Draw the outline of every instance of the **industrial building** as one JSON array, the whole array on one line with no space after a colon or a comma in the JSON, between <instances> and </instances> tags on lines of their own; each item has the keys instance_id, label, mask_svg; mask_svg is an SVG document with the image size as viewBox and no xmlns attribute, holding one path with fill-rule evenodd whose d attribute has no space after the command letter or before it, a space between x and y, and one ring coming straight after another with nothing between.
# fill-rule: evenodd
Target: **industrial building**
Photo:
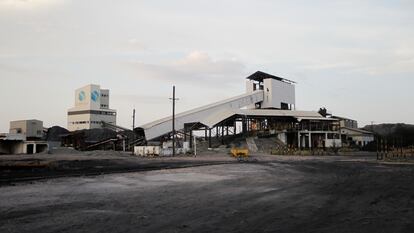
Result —
<instances>
[{"instance_id":1,"label":"industrial building","mask_svg":"<svg viewBox=\"0 0 414 233\"><path fill-rule=\"evenodd\" d=\"M348 118L336 116L332 116L332 118L337 119L339 120L339 124L341 129L341 139L344 146L353 147L363 147L367 145L369 143L374 141L375 137L373 133L368 131L364 130L358 128L358 122L355 120Z\"/></svg>"},{"instance_id":2,"label":"industrial building","mask_svg":"<svg viewBox=\"0 0 414 233\"><path fill-rule=\"evenodd\" d=\"M192 141L187 136L191 138L195 131L204 131L205 138L209 141L209 147L211 147L212 136L221 139L222 143L231 136L240 135L246 137L258 135L271 135L277 137L285 145L290 147L303 148L341 147L341 133L338 119L325 117L316 111L296 111L295 85L293 81L258 71L246 78L246 93L238 96L188 111L175 115L175 122L176 130L183 135L185 140L189 140L191 146ZM159 141L168 140L172 134L172 117L167 117L141 126L147 141Z\"/></svg>"},{"instance_id":3,"label":"industrial building","mask_svg":"<svg viewBox=\"0 0 414 233\"><path fill-rule=\"evenodd\" d=\"M68 109L68 130L73 131L86 129L102 128L102 122L110 123L116 125L116 110L110 109L109 104L109 99L110 97L108 89L101 89L99 85L91 84L78 89L75 92L75 107Z\"/></svg>"},{"instance_id":4,"label":"industrial building","mask_svg":"<svg viewBox=\"0 0 414 233\"><path fill-rule=\"evenodd\" d=\"M21 134L28 139L33 138L37 139L42 137L43 135L43 122L39 120L31 119L33 120L24 120L12 121L10 122L10 126L9 133L12 134Z\"/></svg>"},{"instance_id":5,"label":"industrial building","mask_svg":"<svg viewBox=\"0 0 414 233\"><path fill-rule=\"evenodd\" d=\"M68 110L68 129L75 132L64 135L62 144L84 150L113 148L114 149L130 149L134 146L141 145L166 145L173 137L178 138L180 148L187 144L192 149L195 136L200 140L204 140L208 144L208 148L231 143L236 140L251 138L246 143L253 138L263 137L276 138L276 143L279 147L300 149L337 148L347 145L366 145L374 137L366 132L361 135L357 135L357 122L351 119L333 116L324 109L317 111L309 111L297 110L296 101L295 82L293 81L258 71L246 78L245 84L246 86L245 93L231 98L183 112L175 115L174 121L175 129L172 128L173 122L173 116L160 119L143 125L132 130L116 125L116 111L109 108L109 90L103 90L97 85L89 85L76 90L75 107ZM95 131L85 131L85 129L94 129ZM116 133L109 133L108 129L112 130ZM98 134L106 135L98 138Z\"/></svg>"},{"instance_id":6,"label":"industrial building","mask_svg":"<svg viewBox=\"0 0 414 233\"><path fill-rule=\"evenodd\" d=\"M374 141L375 137L373 133L368 131L357 128L341 127L342 142L348 146L354 146L363 147L367 145L369 143Z\"/></svg>"},{"instance_id":7,"label":"industrial building","mask_svg":"<svg viewBox=\"0 0 414 233\"><path fill-rule=\"evenodd\" d=\"M340 123L340 127L342 128L347 127L345 128L350 128L354 129L358 128L358 122L355 120L347 118L336 116L332 116L332 118L338 119Z\"/></svg>"},{"instance_id":8,"label":"industrial building","mask_svg":"<svg viewBox=\"0 0 414 233\"><path fill-rule=\"evenodd\" d=\"M43 141L43 122L39 120L27 120L11 121L10 124L9 134L0 134L0 154L33 154L42 152L47 151L49 147L47 142Z\"/></svg>"}]
</instances>

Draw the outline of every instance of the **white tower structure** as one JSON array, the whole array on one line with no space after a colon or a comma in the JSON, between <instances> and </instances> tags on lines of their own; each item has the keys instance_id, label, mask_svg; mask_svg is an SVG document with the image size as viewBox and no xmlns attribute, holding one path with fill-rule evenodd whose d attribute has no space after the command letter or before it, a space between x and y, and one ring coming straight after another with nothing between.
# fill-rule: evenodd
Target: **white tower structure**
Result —
<instances>
[{"instance_id":1,"label":"white tower structure","mask_svg":"<svg viewBox=\"0 0 414 233\"><path fill-rule=\"evenodd\" d=\"M109 89L100 89L99 85L91 84L78 89L75 92L75 107L68 109L68 130L71 131L86 129L101 128L101 123L102 121L113 124L116 124L116 110L110 109L109 106Z\"/></svg>"},{"instance_id":2,"label":"white tower structure","mask_svg":"<svg viewBox=\"0 0 414 233\"><path fill-rule=\"evenodd\" d=\"M254 108L269 109L291 110L295 110L295 82L290 80L267 74L259 71L248 77L247 76L246 85L246 93L252 93L257 90L263 90L264 92L263 100L261 103L257 103L256 106L249 106L250 109Z\"/></svg>"}]
</instances>

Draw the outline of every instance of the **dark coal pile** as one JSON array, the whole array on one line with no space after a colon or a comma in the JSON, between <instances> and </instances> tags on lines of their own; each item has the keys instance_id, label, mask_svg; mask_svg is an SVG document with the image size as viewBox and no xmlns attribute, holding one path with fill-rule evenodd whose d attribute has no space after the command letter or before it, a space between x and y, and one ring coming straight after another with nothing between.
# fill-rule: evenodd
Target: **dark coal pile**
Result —
<instances>
[{"instance_id":1,"label":"dark coal pile","mask_svg":"<svg viewBox=\"0 0 414 233\"><path fill-rule=\"evenodd\" d=\"M117 133L114 131L110 129L104 129L89 129L78 131L75 132L81 132L84 136L84 138L85 142L92 143L98 142L109 139L118 137L117 136Z\"/></svg>"},{"instance_id":2,"label":"dark coal pile","mask_svg":"<svg viewBox=\"0 0 414 233\"><path fill-rule=\"evenodd\" d=\"M122 150L124 145L123 142L127 142L127 144L129 140L135 140L133 131L127 131L117 132L111 129L103 128L98 128L94 129L87 129L70 132L62 138L62 145L66 147L72 147L78 150L115 150Z\"/></svg>"},{"instance_id":3,"label":"dark coal pile","mask_svg":"<svg viewBox=\"0 0 414 233\"><path fill-rule=\"evenodd\" d=\"M128 138L129 139L133 139L135 136L133 131L131 130L129 131L120 131L119 134L124 136Z\"/></svg>"},{"instance_id":4,"label":"dark coal pile","mask_svg":"<svg viewBox=\"0 0 414 233\"><path fill-rule=\"evenodd\" d=\"M49 128L46 134L46 140L49 141L61 141L62 139L61 137L68 134L69 132L68 130L62 127L58 126L54 126L50 128Z\"/></svg>"}]
</instances>

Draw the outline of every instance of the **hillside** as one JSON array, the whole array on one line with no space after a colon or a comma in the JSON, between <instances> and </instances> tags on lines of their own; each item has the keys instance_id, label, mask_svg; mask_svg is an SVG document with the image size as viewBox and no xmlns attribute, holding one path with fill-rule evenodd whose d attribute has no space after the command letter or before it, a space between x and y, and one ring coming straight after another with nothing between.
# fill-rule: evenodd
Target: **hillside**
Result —
<instances>
[{"instance_id":1,"label":"hillside","mask_svg":"<svg viewBox=\"0 0 414 233\"><path fill-rule=\"evenodd\" d=\"M403 144L406 146L410 145L414 145L414 125L407 124L401 123L397 123L399 124L390 124L368 125L362 128L366 130L373 132L377 135L387 138L392 139L403 139Z\"/></svg>"}]
</instances>

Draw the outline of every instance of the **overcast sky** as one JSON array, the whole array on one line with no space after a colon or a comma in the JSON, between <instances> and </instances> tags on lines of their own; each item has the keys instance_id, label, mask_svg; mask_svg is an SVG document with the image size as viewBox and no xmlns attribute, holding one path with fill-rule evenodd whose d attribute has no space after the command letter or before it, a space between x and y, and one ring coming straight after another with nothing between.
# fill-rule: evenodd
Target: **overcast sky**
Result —
<instances>
[{"instance_id":1,"label":"overcast sky","mask_svg":"<svg viewBox=\"0 0 414 233\"><path fill-rule=\"evenodd\" d=\"M132 108L137 108L137 125L169 115L171 110L169 99L173 83L177 86L177 95L180 99L177 105L178 112L244 93L245 89L245 77L258 70L297 81L297 108L301 110L315 110L323 106L334 114L356 119L361 124L396 122L414 123L414 13L414 1L408 0L311 0L256 0L252 1L232 0L171 0L159 1L117 0L0 0L0 132L8 131L9 121L20 119L42 119L46 127L56 125L66 127L67 109L74 106L74 89L92 83L111 90L110 107L118 111L118 124L129 128L132 124Z\"/></svg>"}]
</instances>

